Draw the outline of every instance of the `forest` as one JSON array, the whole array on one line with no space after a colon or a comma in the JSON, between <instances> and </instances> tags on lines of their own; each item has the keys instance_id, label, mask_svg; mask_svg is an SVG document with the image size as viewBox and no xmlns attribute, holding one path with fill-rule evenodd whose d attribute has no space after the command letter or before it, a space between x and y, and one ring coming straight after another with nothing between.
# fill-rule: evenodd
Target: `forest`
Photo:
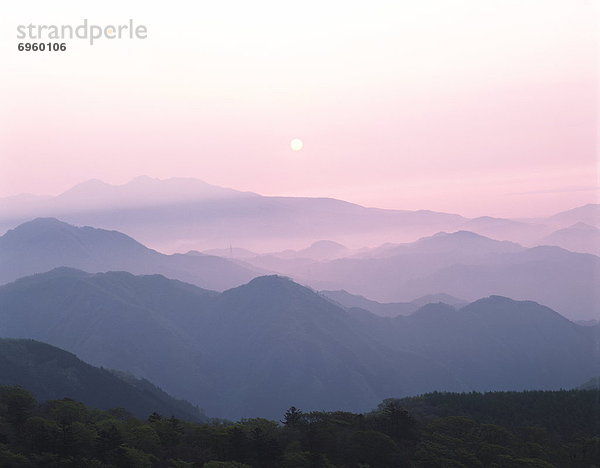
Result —
<instances>
[{"instance_id":1,"label":"forest","mask_svg":"<svg viewBox=\"0 0 600 468\"><path fill-rule=\"evenodd\" d=\"M31 393L18 386L2 386L0 390L0 467L114 467L295 468L460 467L600 467L600 392L598 388L586 390L468 393L432 393L410 398L385 400L369 413L303 411L291 406L278 421L256 418L234 422L216 419L203 423L193 423L167 415L152 413L144 420L134 417L123 409L98 410L71 399L37 402Z\"/></svg>"}]
</instances>

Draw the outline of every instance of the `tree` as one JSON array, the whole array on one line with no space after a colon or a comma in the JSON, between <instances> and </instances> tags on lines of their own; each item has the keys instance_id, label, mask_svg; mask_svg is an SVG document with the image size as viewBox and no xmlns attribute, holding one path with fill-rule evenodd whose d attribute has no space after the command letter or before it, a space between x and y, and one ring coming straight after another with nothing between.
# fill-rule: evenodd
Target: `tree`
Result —
<instances>
[{"instance_id":1,"label":"tree","mask_svg":"<svg viewBox=\"0 0 600 468\"><path fill-rule=\"evenodd\" d=\"M416 436L416 421L402 406L399 400L393 399L388 399L379 405L379 410L382 421L382 431L396 441L407 439L414 439Z\"/></svg>"},{"instance_id":2,"label":"tree","mask_svg":"<svg viewBox=\"0 0 600 468\"><path fill-rule=\"evenodd\" d=\"M19 430L31 414L36 405L36 401L32 394L21 387L15 386L2 386L0 389L0 417L4 418L15 430Z\"/></svg>"},{"instance_id":3,"label":"tree","mask_svg":"<svg viewBox=\"0 0 600 468\"><path fill-rule=\"evenodd\" d=\"M296 426L303 420L303 415L302 411L293 406L288 409L284 415L283 421L281 421L285 426L290 427Z\"/></svg>"}]
</instances>

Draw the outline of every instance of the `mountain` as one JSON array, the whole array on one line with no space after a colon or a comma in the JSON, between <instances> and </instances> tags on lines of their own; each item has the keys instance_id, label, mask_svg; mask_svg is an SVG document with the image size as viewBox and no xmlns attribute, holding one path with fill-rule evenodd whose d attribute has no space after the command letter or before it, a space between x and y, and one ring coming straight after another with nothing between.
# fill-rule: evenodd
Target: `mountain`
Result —
<instances>
[{"instance_id":1,"label":"mountain","mask_svg":"<svg viewBox=\"0 0 600 468\"><path fill-rule=\"evenodd\" d=\"M315 260L325 260L343 257L350 254L350 250L342 244L329 240L322 240L312 243L309 247L297 251L291 249L281 252L272 253L271 255L282 259L305 258Z\"/></svg>"},{"instance_id":2,"label":"mountain","mask_svg":"<svg viewBox=\"0 0 600 468\"><path fill-rule=\"evenodd\" d=\"M68 398L75 399L98 409L124 408L136 416L144 419L154 412L167 416L173 416L190 421L201 421L207 419L197 408L184 401L174 399L146 380L136 378L89 365L79 359L75 355L44 343L32 340L2 338L0 342L0 385L18 385L30 391L41 401Z\"/></svg>"},{"instance_id":3,"label":"mountain","mask_svg":"<svg viewBox=\"0 0 600 468\"><path fill-rule=\"evenodd\" d=\"M200 200L257 196L249 192L242 192L209 184L197 179L181 177L163 180L155 179L145 176L140 176L123 185L112 185L96 179L92 179L77 185L56 197L54 203L57 207L66 206L80 209L102 209L120 207L129 208L147 205L165 204L170 205Z\"/></svg>"},{"instance_id":4,"label":"mountain","mask_svg":"<svg viewBox=\"0 0 600 468\"><path fill-rule=\"evenodd\" d=\"M462 307L468 304L468 302L462 299L457 298L448 294L439 293L437 294L429 294L419 297L410 302L420 307L432 303L442 303L447 304L456 308Z\"/></svg>"},{"instance_id":5,"label":"mountain","mask_svg":"<svg viewBox=\"0 0 600 468\"><path fill-rule=\"evenodd\" d=\"M314 288L324 290L343 290L380 302L410 302L417 296L443 293L470 301L489 295L500 295L523 300L530 299L548 306L571 319L578 320L596 319L600 316L600 303L597 285L600 281L600 256L576 253L555 247L526 248L512 242L498 241L473 233L459 231L454 233L440 233L408 244L388 245L355 256L323 262L300 263L282 260L268 264L272 270L278 271Z\"/></svg>"},{"instance_id":6,"label":"mountain","mask_svg":"<svg viewBox=\"0 0 600 468\"><path fill-rule=\"evenodd\" d=\"M382 303L368 299L363 296L351 294L344 290L339 290L333 291L323 290L318 293L344 308L360 308L382 317L395 317L401 315L409 315L426 305L432 303L444 303L456 307L462 307L468 303L465 301L443 293L427 295L418 298L410 302L386 303Z\"/></svg>"},{"instance_id":7,"label":"mountain","mask_svg":"<svg viewBox=\"0 0 600 468\"><path fill-rule=\"evenodd\" d=\"M39 217L56 217L76 225L90 225L123 232L154 248L169 252L222 248L230 245L260 252L282 250L322 239L333 239L346 245L371 245L390 241L407 242L442 231L467 230L500 240L512 240L528 246L539 245L539 240L551 232L581 222L600 227L599 205L588 205L547 217L516 220L486 216L470 219L459 215L423 210L413 211L370 208L330 198L286 197L265 196L212 185L200 180L188 178L155 179L143 176L121 185L113 185L95 179L84 182L55 197L24 195L0 199L0 233L26 221Z\"/></svg>"},{"instance_id":8,"label":"mountain","mask_svg":"<svg viewBox=\"0 0 600 468\"><path fill-rule=\"evenodd\" d=\"M266 272L276 270L279 265L286 265L291 262L297 265L309 265L314 261L329 260L350 255L353 251L342 245L336 242L328 240L321 240L313 243L308 247L300 250L288 249L282 251L259 254L246 249L232 247L228 249L209 249L204 251L205 254L214 255L230 258L234 258L242 261ZM187 253L200 254L196 251L191 251Z\"/></svg>"},{"instance_id":9,"label":"mountain","mask_svg":"<svg viewBox=\"0 0 600 468\"><path fill-rule=\"evenodd\" d=\"M401 303L381 303L368 299L363 296L351 294L344 290L338 290L334 291L322 290L319 294L334 302L346 308L358 308L366 310L375 315L386 317L395 317L399 315L408 315L416 311L420 306L409 302Z\"/></svg>"},{"instance_id":10,"label":"mountain","mask_svg":"<svg viewBox=\"0 0 600 468\"><path fill-rule=\"evenodd\" d=\"M491 216L484 216L472 219L461 225L461 229L478 233L495 239L510 240L526 245L537 245L536 243L544 234L547 230L547 227L543 220L534 222L530 221L528 222L524 221L490 217Z\"/></svg>"},{"instance_id":11,"label":"mountain","mask_svg":"<svg viewBox=\"0 0 600 468\"><path fill-rule=\"evenodd\" d=\"M415 242L402 244L385 244L376 248L365 250L349 257L319 262L306 259L283 259L272 256L263 256L247 259L247 262L256 267L278 272L321 290L337 290L341 289L382 302L409 302L415 295L398 287L412 278L435 272L440 268L462 262L482 262L487 260L492 253L513 252L525 249L511 242L496 241L471 232L459 231L454 233L438 233L433 236L422 238ZM428 291L424 294L435 294L445 291Z\"/></svg>"},{"instance_id":12,"label":"mountain","mask_svg":"<svg viewBox=\"0 0 600 468\"><path fill-rule=\"evenodd\" d=\"M22 203L19 199L0 200L0 231L37 217L55 217L77 225L90 225L126 233L147 245L166 251L206 250L230 244L260 251L270 251L321 239L350 240L357 242L361 239L384 242L391 236L408 240L445 229L452 229L466 220L458 215L425 211L389 210L370 208L330 198L284 197L271 197L214 186L199 180L186 178L175 178L163 180L139 177L123 185L112 185L96 180L87 181L55 197Z\"/></svg>"},{"instance_id":13,"label":"mountain","mask_svg":"<svg viewBox=\"0 0 600 468\"><path fill-rule=\"evenodd\" d=\"M118 272L93 275L70 269L62 268L47 273L24 278L0 288L0 333L6 337L34 338L74 352L92 364L122 369L155 382L171 394L199 405L209 414L235 418L244 416L279 415L293 402L309 407L368 408L382 396L398 391L402 394L413 394L443 385L456 389L461 388L446 370L424 358L402 351L392 351L364 338L343 310L309 290L286 279L277 277L260 277L243 286L217 294L159 276L139 276Z\"/></svg>"},{"instance_id":14,"label":"mountain","mask_svg":"<svg viewBox=\"0 0 600 468\"><path fill-rule=\"evenodd\" d=\"M569 210L558 213L546 219L545 222L553 224L559 224L565 227L578 223L582 223L595 226L600 228L600 204L588 204L586 205Z\"/></svg>"},{"instance_id":15,"label":"mountain","mask_svg":"<svg viewBox=\"0 0 600 468\"><path fill-rule=\"evenodd\" d=\"M204 255L191 255L183 254L165 255L150 249L128 236L119 232L87 227L77 227L52 218L39 218L23 224L5 233L0 239L0 285L24 276L44 272L62 266L72 267L92 272L100 272L112 270L123 270L138 274L150 274L159 273L207 288L221 290L242 284L259 274L253 269L219 257Z\"/></svg>"},{"instance_id":16,"label":"mountain","mask_svg":"<svg viewBox=\"0 0 600 468\"><path fill-rule=\"evenodd\" d=\"M582 382L600 366L595 349L600 338L600 327L584 327L571 322L549 308L530 301L518 301L498 296L491 296L474 302L458 310L446 304L428 304L409 316L400 316L393 319L384 319L362 316L363 327L371 333L372 338L394 349L407 349L433 360L452 370L455 377L467 388L478 391L570 388Z\"/></svg>"},{"instance_id":17,"label":"mountain","mask_svg":"<svg viewBox=\"0 0 600 468\"><path fill-rule=\"evenodd\" d=\"M557 247L537 247L514 254L505 254L492 259L488 263L474 264L457 264L442 268L432 274L417 277L406 282L404 286L414 294L426 294L432 291L443 291L452 295L470 300L489 295L501 295L523 300L529 299L551 307L569 319L590 320L600 318L600 292L597 287L600 282L600 258L594 255L573 253Z\"/></svg>"},{"instance_id":18,"label":"mountain","mask_svg":"<svg viewBox=\"0 0 600 468\"><path fill-rule=\"evenodd\" d=\"M600 255L600 228L580 222L566 228L555 231L542 240L543 243L549 245L555 245L571 251L585 253L591 253L596 255Z\"/></svg>"},{"instance_id":19,"label":"mountain","mask_svg":"<svg viewBox=\"0 0 600 468\"><path fill-rule=\"evenodd\" d=\"M127 371L157 384L171 394L197 403L203 395L205 384L198 376L207 371L195 341L186 329L192 317L205 307L215 293L157 275L149 276L136 276L123 272L113 272L102 274L90 274L67 268L60 268L49 272L21 279L0 288L0 336L15 338L32 338L75 353L86 362L99 366ZM189 385L195 388L189 391Z\"/></svg>"},{"instance_id":20,"label":"mountain","mask_svg":"<svg viewBox=\"0 0 600 468\"><path fill-rule=\"evenodd\" d=\"M160 276L136 276L121 272L94 274L64 268L32 276L0 287L0 336L37 339L73 352L89 363L123 370L156 383L170 394L202 407L209 415L232 418L249 417L279 417L291 404L305 409L329 409L352 410L371 408L379 401L390 396L407 396L435 390L460 391L493 389L570 388L600 373L592 350L598 339L598 327L583 327L570 322L548 308L532 303L494 297L478 301L458 310L445 304L428 304L410 315L393 318L378 317L362 309L345 309L305 287L279 276L258 277L243 285L218 294Z\"/></svg>"},{"instance_id":21,"label":"mountain","mask_svg":"<svg viewBox=\"0 0 600 468\"><path fill-rule=\"evenodd\" d=\"M490 254L515 252L522 251L524 248L518 244L508 241L498 241L473 232L461 230L452 233L440 232L433 235L419 239L415 242L402 244L387 244L372 250L363 252L355 258L386 258L409 254L431 254L449 256L453 258L467 259L476 258Z\"/></svg>"},{"instance_id":22,"label":"mountain","mask_svg":"<svg viewBox=\"0 0 600 468\"><path fill-rule=\"evenodd\" d=\"M200 252L192 250L186 253L190 254L201 255L211 255L228 258L233 258L242 260L258 256L259 254L243 248L235 247L228 248L220 248L210 249Z\"/></svg>"},{"instance_id":23,"label":"mountain","mask_svg":"<svg viewBox=\"0 0 600 468\"><path fill-rule=\"evenodd\" d=\"M437 364L405 350L392 351L367 338L345 311L310 290L282 277L269 276L256 278L246 285L224 292L215 300L208 322L202 321L200 340L206 345L208 359L218 361L225 378L220 385L218 414L232 411L250 416L249 409L256 414L269 414L272 408L285 409L291 402L299 407L325 408L336 407L346 409L364 407L374 398L396 391L410 394L441 385L447 385L452 388L462 388L449 372Z\"/></svg>"}]
</instances>

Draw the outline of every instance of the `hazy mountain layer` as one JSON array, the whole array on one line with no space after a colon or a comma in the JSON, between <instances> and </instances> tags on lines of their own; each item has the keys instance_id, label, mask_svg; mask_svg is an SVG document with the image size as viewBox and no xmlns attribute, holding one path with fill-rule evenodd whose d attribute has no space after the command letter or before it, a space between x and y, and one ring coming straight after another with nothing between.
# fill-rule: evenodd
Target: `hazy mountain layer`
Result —
<instances>
[{"instance_id":1,"label":"hazy mountain layer","mask_svg":"<svg viewBox=\"0 0 600 468\"><path fill-rule=\"evenodd\" d=\"M600 227L599 205L586 205L550 217L515 220L485 216L473 219L457 215L423 210L416 211L369 208L332 198L272 197L215 186L199 180L187 178L157 179L139 177L124 185L112 185L96 180L87 181L55 197L18 196L0 199L0 232L37 217L56 217L77 225L89 225L121 231L153 247L170 252L194 250L241 248L266 252L293 248L326 238L353 247L388 242L407 242L441 231L470 230L496 239L511 240L530 246L539 245L542 239L554 231L581 222Z\"/></svg>"},{"instance_id":2,"label":"hazy mountain layer","mask_svg":"<svg viewBox=\"0 0 600 468\"><path fill-rule=\"evenodd\" d=\"M159 273L207 288L221 290L245 283L259 274L250 267L243 266L223 258L205 255L187 255L181 254L165 255L146 247L130 237L116 231L108 231L87 226L77 227L52 218L40 218L20 225L0 237L0 285L24 276L43 272L62 266L77 268L92 272L98 272L123 270L138 274L148 274Z\"/></svg>"},{"instance_id":3,"label":"hazy mountain layer","mask_svg":"<svg viewBox=\"0 0 600 468\"><path fill-rule=\"evenodd\" d=\"M442 304L426 306L408 317L381 318L361 309L345 310L308 289L282 277L258 277L248 284L217 294L159 276L134 276L127 273L90 274L61 268L0 287L0 336L35 338L74 352L91 364L126 370L155 382L171 394L199 405L211 416L241 417L257 416L278 417L292 404L308 409L367 410L384 397L412 395L432 390L469 390L573 387L599 373L592 349L600 328L575 325L544 306L502 298L485 299L458 310Z\"/></svg>"},{"instance_id":4,"label":"hazy mountain layer","mask_svg":"<svg viewBox=\"0 0 600 468\"><path fill-rule=\"evenodd\" d=\"M362 296L351 294L344 290L331 291L323 290L319 294L346 308L360 308L368 311L375 315L386 317L395 317L401 315L410 315L424 305L431 303L444 303L453 306L465 306L467 302L456 298L446 294L426 295L409 302L389 303L381 303L370 300Z\"/></svg>"},{"instance_id":5,"label":"hazy mountain layer","mask_svg":"<svg viewBox=\"0 0 600 468\"><path fill-rule=\"evenodd\" d=\"M600 318L600 298L597 286L600 282L600 256L574 253L557 247L526 248L516 243L495 240L467 231L441 233L406 244L388 244L347 257L324 261L303 257L282 258L273 254L247 258L244 262L193 252L186 254L164 255L148 248L122 233L87 227L77 227L52 219L37 219L19 226L0 237L0 284L25 275L44 272L56 267L67 266L94 272L126 270L135 274L160 274L211 289L222 290L242 284L265 272L278 272L317 289L330 290L344 290L379 302L396 303L412 302L416 297L442 293L472 301L487 295L502 295L521 300L533 300L551 307L572 320L587 320ZM318 250L339 251L342 247L327 242L307 250L313 253Z\"/></svg>"},{"instance_id":6,"label":"hazy mountain layer","mask_svg":"<svg viewBox=\"0 0 600 468\"><path fill-rule=\"evenodd\" d=\"M544 247L526 248L514 243L496 241L474 233L460 231L453 233L440 233L413 243L400 245L386 245L352 257L323 262L272 259L268 264L272 269L318 289L331 290L343 290L380 302L408 302L419 296L442 293L472 301L487 295L502 295L521 300L533 300L553 308L570 319L587 320L600 317L600 257L588 254L575 253L556 247ZM267 266L266 262L246 259L257 266Z\"/></svg>"},{"instance_id":7,"label":"hazy mountain layer","mask_svg":"<svg viewBox=\"0 0 600 468\"><path fill-rule=\"evenodd\" d=\"M600 255L600 228L580 222L566 228L555 231L543 239L544 243L550 245L556 245L569 250L585 253L591 253L596 255Z\"/></svg>"}]
</instances>

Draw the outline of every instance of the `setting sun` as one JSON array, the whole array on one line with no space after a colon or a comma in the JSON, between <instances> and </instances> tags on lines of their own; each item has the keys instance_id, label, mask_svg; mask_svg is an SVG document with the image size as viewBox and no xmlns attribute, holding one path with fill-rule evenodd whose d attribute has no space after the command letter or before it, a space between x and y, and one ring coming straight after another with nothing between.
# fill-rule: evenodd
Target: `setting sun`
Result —
<instances>
[{"instance_id":1,"label":"setting sun","mask_svg":"<svg viewBox=\"0 0 600 468\"><path fill-rule=\"evenodd\" d=\"M290 143L290 148L294 151L299 151L303 149L303 142L301 139L295 138L296 139L292 139Z\"/></svg>"}]
</instances>

